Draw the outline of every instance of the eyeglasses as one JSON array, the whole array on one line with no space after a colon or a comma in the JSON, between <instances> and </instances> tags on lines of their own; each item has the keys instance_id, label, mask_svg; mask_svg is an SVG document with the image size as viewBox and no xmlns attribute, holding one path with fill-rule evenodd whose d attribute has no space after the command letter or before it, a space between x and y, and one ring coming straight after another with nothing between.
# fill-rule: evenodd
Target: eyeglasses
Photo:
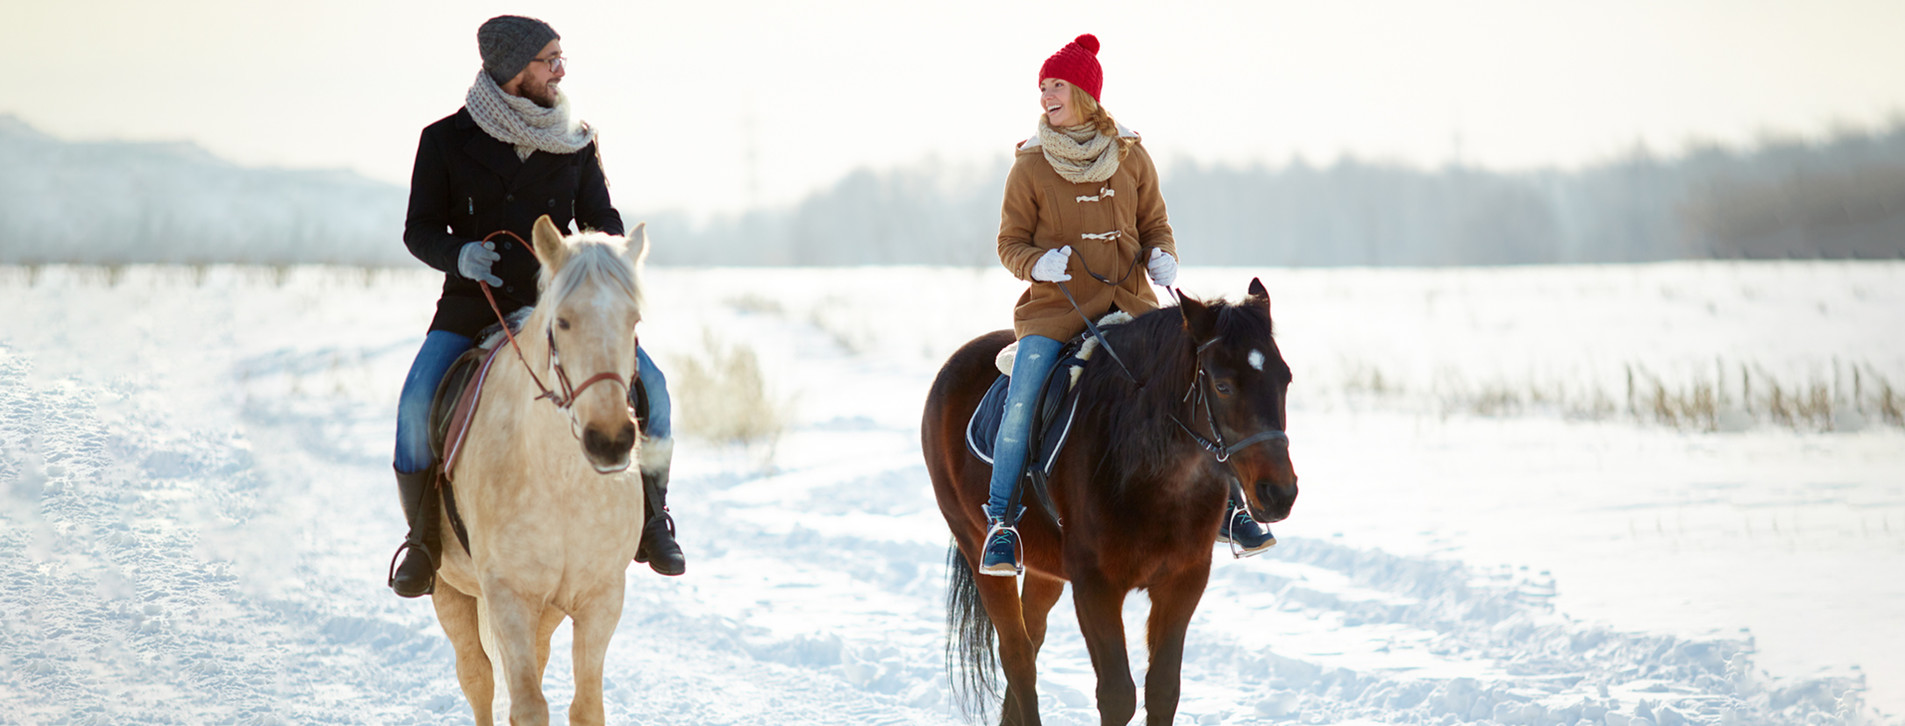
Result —
<instances>
[{"instance_id":1,"label":"eyeglasses","mask_svg":"<svg viewBox=\"0 0 1905 726\"><path fill-rule=\"evenodd\" d=\"M565 65L565 57L558 55L547 58L532 58L531 62L544 62L549 64L550 73L558 73L562 72Z\"/></svg>"}]
</instances>

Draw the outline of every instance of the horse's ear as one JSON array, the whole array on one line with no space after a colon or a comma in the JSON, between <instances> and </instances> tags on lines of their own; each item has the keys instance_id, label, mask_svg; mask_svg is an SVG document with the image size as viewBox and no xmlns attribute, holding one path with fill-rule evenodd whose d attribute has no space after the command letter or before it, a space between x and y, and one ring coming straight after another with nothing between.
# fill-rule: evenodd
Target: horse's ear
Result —
<instances>
[{"instance_id":1,"label":"horse's ear","mask_svg":"<svg viewBox=\"0 0 1905 726\"><path fill-rule=\"evenodd\" d=\"M1205 304L1193 297L1184 294L1178 289L1179 304L1185 327L1195 344L1201 344L1214 336L1215 324L1215 316Z\"/></svg>"},{"instance_id":2,"label":"horse's ear","mask_svg":"<svg viewBox=\"0 0 1905 726\"><path fill-rule=\"evenodd\" d=\"M1265 310L1267 314L1270 307L1270 299L1266 288L1258 278L1253 278L1248 290L1249 298L1249 302L1256 304L1260 304Z\"/></svg>"},{"instance_id":3,"label":"horse's ear","mask_svg":"<svg viewBox=\"0 0 1905 726\"><path fill-rule=\"evenodd\" d=\"M561 231L554 224L548 215L541 215L534 224L532 231L532 248L539 262L545 269L553 271L561 268L565 249Z\"/></svg>"},{"instance_id":4,"label":"horse's ear","mask_svg":"<svg viewBox=\"0 0 1905 726\"><path fill-rule=\"evenodd\" d=\"M643 264L650 251L649 239L645 231L645 222L639 222L626 236L628 247L627 257L635 265L639 267Z\"/></svg>"}]
</instances>

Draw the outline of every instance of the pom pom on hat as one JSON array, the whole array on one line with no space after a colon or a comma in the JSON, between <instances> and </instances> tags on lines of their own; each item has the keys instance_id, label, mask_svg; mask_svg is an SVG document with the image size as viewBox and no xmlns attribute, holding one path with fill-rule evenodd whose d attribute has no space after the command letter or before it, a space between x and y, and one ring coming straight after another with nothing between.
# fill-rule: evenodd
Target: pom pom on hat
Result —
<instances>
[{"instance_id":1,"label":"pom pom on hat","mask_svg":"<svg viewBox=\"0 0 1905 726\"><path fill-rule=\"evenodd\" d=\"M1090 95L1094 100L1101 100L1102 70L1096 56L1101 44L1094 34L1084 34L1067 44L1045 61L1039 75L1040 82L1048 78L1060 79L1080 88Z\"/></svg>"}]
</instances>

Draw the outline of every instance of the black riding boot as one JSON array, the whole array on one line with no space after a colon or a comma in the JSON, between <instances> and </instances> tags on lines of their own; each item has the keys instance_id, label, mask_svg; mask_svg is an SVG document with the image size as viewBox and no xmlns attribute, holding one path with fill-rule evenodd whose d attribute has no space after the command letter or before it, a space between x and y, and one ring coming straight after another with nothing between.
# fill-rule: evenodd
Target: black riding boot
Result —
<instances>
[{"instance_id":1,"label":"black riding boot","mask_svg":"<svg viewBox=\"0 0 1905 726\"><path fill-rule=\"evenodd\" d=\"M669 576L679 576L685 572L685 557L674 537L674 526L672 518L666 510L665 500L670 468L665 465L653 472L646 470L641 472L646 503L646 518L639 546L634 558L636 562L647 562L656 573Z\"/></svg>"},{"instance_id":2,"label":"black riding boot","mask_svg":"<svg viewBox=\"0 0 1905 726\"><path fill-rule=\"evenodd\" d=\"M431 485L438 469L433 466L414 473L397 472L396 476L409 529L404 542L393 556L388 584L400 597L413 598L433 593L435 574L438 563L437 553L440 548L440 496Z\"/></svg>"}]
</instances>

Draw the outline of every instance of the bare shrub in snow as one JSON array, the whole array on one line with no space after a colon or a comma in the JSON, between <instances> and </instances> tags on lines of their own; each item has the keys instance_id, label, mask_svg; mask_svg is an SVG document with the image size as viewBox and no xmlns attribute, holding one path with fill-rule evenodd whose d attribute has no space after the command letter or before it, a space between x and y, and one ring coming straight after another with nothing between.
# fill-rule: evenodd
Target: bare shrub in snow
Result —
<instances>
[{"instance_id":1,"label":"bare shrub in snow","mask_svg":"<svg viewBox=\"0 0 1905 726\"><path fill-rule=\"evenodd\" d=\"M789 406L769 393L757 355L746 343L724 344L709 330L704 330L704 348L697 356L674 356L670 386L680 430L690 435L718 442L747 444L774 443L787 427L790 417Z\"/></svg>"}]
</instances>

